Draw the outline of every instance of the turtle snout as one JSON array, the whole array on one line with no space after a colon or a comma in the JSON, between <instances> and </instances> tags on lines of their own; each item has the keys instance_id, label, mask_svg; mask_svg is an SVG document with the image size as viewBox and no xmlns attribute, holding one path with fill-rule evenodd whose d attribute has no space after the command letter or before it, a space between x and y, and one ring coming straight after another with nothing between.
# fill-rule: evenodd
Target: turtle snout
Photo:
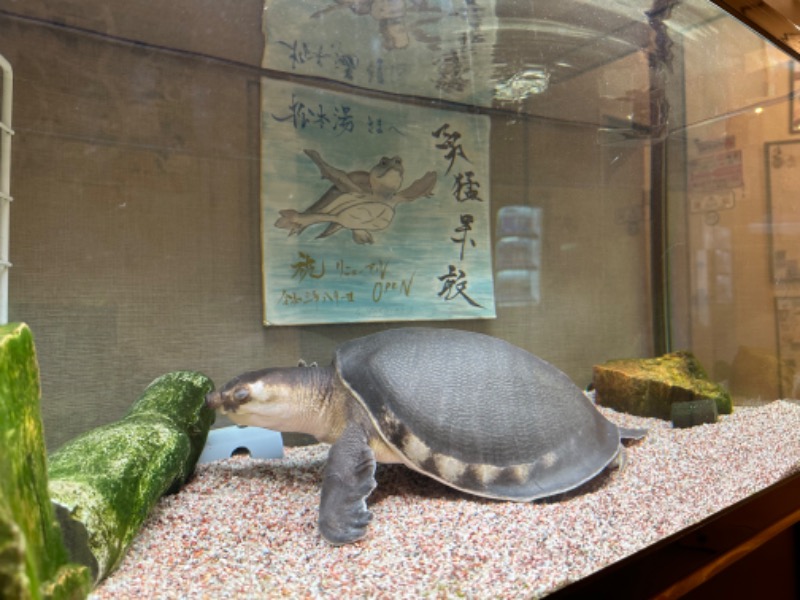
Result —
<instances>
[{"instance_id":1,"label":"turtle snout","mask_svg":"<svg viewBox=\"0 0 800 600\"><path fill-rule=\"evenodd\" d=\"M220 392L215 390L207 394L205 398L205 405L212 410L216 410L220 409L223 403L223 398Z\"/></svg>"},{"instance_id":2,"label":"turtle snout","mask_svg":"<svg viewBox=\"0 0 800 600\"><path fill-rule=\"evenodd\" d=\"M248 387L239 387L232 389L223 386L222 390L215 390L206 395L205 400L206 406L223 414L237 412L241 405L247 403L252 399Z\"/></svg>"}]
</instances>

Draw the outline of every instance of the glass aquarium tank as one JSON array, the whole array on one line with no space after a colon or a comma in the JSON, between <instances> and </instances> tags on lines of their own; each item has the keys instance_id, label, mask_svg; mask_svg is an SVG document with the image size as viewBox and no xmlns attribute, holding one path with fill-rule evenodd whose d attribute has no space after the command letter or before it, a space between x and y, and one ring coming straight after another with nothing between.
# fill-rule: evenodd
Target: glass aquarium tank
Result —
<instances>
[{"instance_id":1,"label":"glass aquarium tank","mask_svg":"<svg viewBox=\"0 0 800 600\"><path fill-rule=\"evenodd\" d=\"M4 0L0 2L0 65L4 66L0 190L0 317L29 325L35 340L41 385L41 414L47 451L122 419L150 382L169 371L200 371L220 386L243 372L313 363L325 367L343 342L398 328L419 327L486 334L532 353L564 373L606 418L620 427L648 430L642 439L622 444L626 465L531 503L495 502L453 490L399 465L378 466L378 488L367 501L375 519L365 539L334 549L320 538L314 521L327 449L303 432L286 431L284 461L238 457L202 464L186 489L160 500L121 564L92 592L100 599L144 590L158 597L229 593L232 597L390 595L538 596L601 585L603 576L720 515L798 483L800 409L800 71L796 27L767 6L743 23L740 5L694 0L173 0L27 2ZM675 354L691 358L693 373L727 398L701 426L682 429L666 414L629 410L605 401L597 373L621 360L636 362ZM798 554L789 534L798 516L761 541L791 562ZM503 385L445 415L485 405L503 411ZM582 439L583 420L566 414L563 423L535 426ZM661 588L708 590L676 570ZM422 392L435 389L424 369L404 375ZM480 436L510 442L490 420L475 425ZM472 373L455 352L445 372ZM237 422L220 414L211 435ZM453 375L447 396L466 395ZM443 330L436 361L451 350ZM547 442L541 456L561 457Z\"/></svg>"}]
</instances>

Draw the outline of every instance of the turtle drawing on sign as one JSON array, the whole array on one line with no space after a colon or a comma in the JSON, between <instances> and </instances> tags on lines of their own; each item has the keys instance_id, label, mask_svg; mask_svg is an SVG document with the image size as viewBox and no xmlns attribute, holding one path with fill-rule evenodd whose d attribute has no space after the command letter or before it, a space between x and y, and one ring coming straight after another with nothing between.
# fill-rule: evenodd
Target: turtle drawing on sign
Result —
<instances>
[{"instance_id":1,"label":"turtle drawing on sign","mask_svg":"<svg viewBox=\"0 0 800 600\"><path fill-rule=\"evenodd\" d=\"M317 201L301 212L291 209L279 210L280 216L275 223L275 227L288 230L290 235L298 235L311 225L324 223L328 225L316 238L326 238L343 229L351 229L353 240L358 244L371 244L375 241L372 232L386 229L394 220L396 205L431 196L437 179L436 172L429 171L402 190L404 170L400 156L381 158L371 170L346 172L329 165L316 150L305 149L305 153L318 167L322 176L333 184Z\"/></svg>"},{"instance_id":2,"label":"turtle drawing on sign","mask_svg":"<svg viewBox=\"0 0 800 600\"><path fill-rule=\"evenodd\" d=\"M379 29L383 42L383 46L386 50L390 50L406 48L410 41L408 29L405 22L406 12L406 0L334 0L333 4L312 14L311 18L318 18L330 12L345 8L349 8L354 15L369 15L378 22Z\"/></svg>"}]
</instances>

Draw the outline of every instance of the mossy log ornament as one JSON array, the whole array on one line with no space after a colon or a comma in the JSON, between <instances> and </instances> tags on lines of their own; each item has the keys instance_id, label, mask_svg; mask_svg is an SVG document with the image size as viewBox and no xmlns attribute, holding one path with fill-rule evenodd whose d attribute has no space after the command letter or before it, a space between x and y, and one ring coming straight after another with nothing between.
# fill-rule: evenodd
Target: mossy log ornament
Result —
<instances>
[{"instance_id":1,"label":"mossy log ornament","mask_svg":"<svg viewBox=\"0 0 800 600\"><path fill-rule=\"evenodd\" d=\"M0 325L0 598L19 600L85 598L91 587L90 575L86 567L68 563L68 554L48 498L46 456L40 412L40 394L38 366L31 332L25 324Z\"/></svg>"},{"instance_id":2,"label":"mossy log ornament","mask_svg":"<svg viewBox=\"0 0 800 600\"><path fill-rule=\"evenodd\" d=\"M50 495L62 528L71 559L89 566L96 581L100 581L116 567L153 506L163 494L176 491L192 474L206 441L209 429L215 418L214 412L203 404L205 395L213 389L212 381L200 373L183 371L169 373L153 381L120 421L92 430L67 443L51 455L49 469Z\"/></svg>"}]
</instances>

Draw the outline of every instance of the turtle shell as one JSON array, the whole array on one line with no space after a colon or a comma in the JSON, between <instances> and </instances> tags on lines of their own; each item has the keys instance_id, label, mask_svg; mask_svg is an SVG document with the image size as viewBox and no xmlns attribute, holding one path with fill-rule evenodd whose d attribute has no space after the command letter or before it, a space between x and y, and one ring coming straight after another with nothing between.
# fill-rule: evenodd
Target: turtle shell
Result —
<instances>
[{"instance_id":1,"label":"turtle shell","mask_svg":"<svg viewBox=\"0 0 800 600\"><path fill-rule=\"evenodd\" d=\"M486 497L523 501L541 498L571 490L597 475L617 456L620 448L620 429L603 416L572 381L556 367L526 351L495 337L458 330L403 327L352 340L338 347L334 361L340 379L369 414L378 432L410 467L458 489Z\"/></svg>"}]
</instances>

